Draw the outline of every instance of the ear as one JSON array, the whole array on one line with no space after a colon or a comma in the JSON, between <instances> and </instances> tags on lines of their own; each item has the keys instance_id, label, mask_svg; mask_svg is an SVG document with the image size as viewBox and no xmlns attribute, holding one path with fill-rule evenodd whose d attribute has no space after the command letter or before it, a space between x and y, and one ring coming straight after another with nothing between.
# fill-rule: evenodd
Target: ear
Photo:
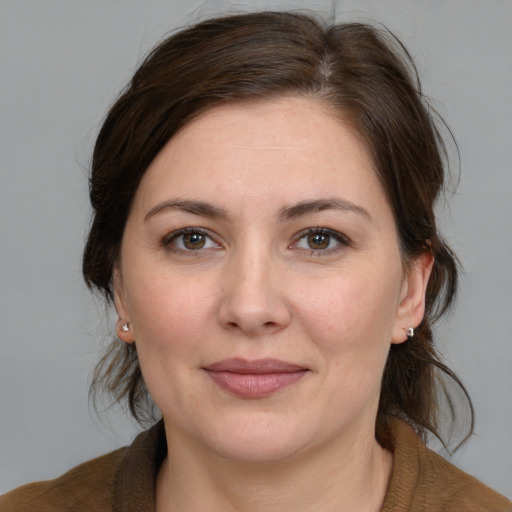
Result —
<instances>
[{"instance_id":1,"label":"ear","mask_svg":"<svg viewBox=\"0 0 512 512\"><path fill-rule=\"evenodd\" d=\"M127 310L125 306L125 299L122 275L118 266L114 267L113 276L114 303L118 318L116 325L116 334L120 340L126 343L133 343L135 340L134 332L130 324L130 318Z\"/></svg>"},{"instance_id":2,"label":"ear","mask_svg":"<svg viewBox=\"0 0 512 512\"><path fill-rule=\"evenodd\" d=\"M416 328L423 319L425 308L425 295L428 282L432 269L434 261L431 251L425 250L420 256L411 262L403 279L400 300L397 310L394 328L392 334L391 343L396 344L402 343L408 339L406 330L410 327Z\"/></svg>"}]
</instances>

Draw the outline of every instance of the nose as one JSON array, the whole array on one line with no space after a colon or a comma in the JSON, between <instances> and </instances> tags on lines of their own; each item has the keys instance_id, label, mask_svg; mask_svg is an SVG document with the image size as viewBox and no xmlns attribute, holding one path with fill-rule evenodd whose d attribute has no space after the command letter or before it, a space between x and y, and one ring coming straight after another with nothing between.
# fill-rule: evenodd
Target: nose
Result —
<instances>
[{"instance_id":1,"label":"nose","mask_svg":"<svg viewBox=\"0 0 512 512\"><path fill-rule=\"evenodd\" d=\"M272 262L270 256L263 254L250 254L246 253L227 265L222 287L223 293L219 313L221 325L228 330L237 331L250 335L272 334L285 328L290 323L291 315L289 306L285 298L284 287L280 285L282 281L279 270Z\"/></svg>"}]
</instances>

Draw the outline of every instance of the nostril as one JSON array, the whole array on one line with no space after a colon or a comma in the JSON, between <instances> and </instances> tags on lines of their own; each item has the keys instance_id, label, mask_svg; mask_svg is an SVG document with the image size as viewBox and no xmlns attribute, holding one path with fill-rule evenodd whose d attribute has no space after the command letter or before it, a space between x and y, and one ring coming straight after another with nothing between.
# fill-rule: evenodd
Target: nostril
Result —
<instances>
[{"instance_id":1,"label":"nostril","mask_svg":"<svg viewBox=\"0 0 512 512\"><path fill-rule=\"evenodd\" d=\"M273 321L259 322L258 319L250 319L246 318L244 319L240 319L240 321L234 320L229 321L224 323L224 327L229 330L234 331L238 331L243 332L247 334L258 334L256 333L265 334L269 334L276 331L280 329L285 326L280 326L280 323Z\"/></svg>"},{"instance_id":2,"label":"nostril","mask_svg":"<svg viewBox=\"0 0 512 512\"><path fill-rule=\"evenodd\" d=\"M264 280L257 271L255 276L236 279L231 275L233 286L225 289L225 293L221 297L218 313L221 325L232 331L238 331L248 334L268 334L286 327L290 319L290 313L283 299L268 282L268 275Z\"/></svg>"}]
</instances>

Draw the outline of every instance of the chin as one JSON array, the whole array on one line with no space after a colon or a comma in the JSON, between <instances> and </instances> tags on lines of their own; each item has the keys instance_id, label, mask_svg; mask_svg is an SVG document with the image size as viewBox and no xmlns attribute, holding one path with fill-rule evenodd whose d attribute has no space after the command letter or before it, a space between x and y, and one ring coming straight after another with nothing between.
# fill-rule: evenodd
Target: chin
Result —
<instances>
[{"instance_id":1,"label":"chin","mask_svg":"<svg viewBox=\"0 0 512 512\"><path fill-rule=\"evenodd\" d=\"M231 439L229 443L222 442L215 445L214 450L217 455L230 460L248 463L273 463L283 461L291 457L301 450L296 445L288 439L272 439L259 436L259 438L247 438Z\"/></svg>"},{"instance_id":2,"label":"chin","mask_svg":"<svg viewBox=\"0 0 512 512\"><path fill-rule=\"evenodd\" d=\"M274 419L274 421L264 421L238 422L234 425L226 423L223 431L218 431L213 437L210 431L207 439L203 439L216 454L225 458L250 463L269 463L282 461L305 449L309 443L307 433L302 429L297 428L298 423L292 426Z\"/></svg>"}]
</instances>

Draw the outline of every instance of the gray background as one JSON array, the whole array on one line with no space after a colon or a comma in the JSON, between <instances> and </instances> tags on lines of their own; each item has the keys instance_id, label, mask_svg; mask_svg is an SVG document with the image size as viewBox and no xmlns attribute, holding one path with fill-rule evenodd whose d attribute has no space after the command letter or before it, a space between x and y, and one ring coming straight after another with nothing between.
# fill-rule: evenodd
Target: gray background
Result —
<instances>
[{"instance_id":1,"label":"gray background","mask_svg":"<svg viewBox=\"0 0 512 512\"><path fill-rule=\"evenodd\" d=\"M80 279L81 250L89 219L86 176L93 141L106 110L145 53L170 29L223 10L308 7L329 14L336 7L337 19L379 20L398 34L416 59L425 89L456 135L461 151L462 176L458 190L442 213L445 232L467 269L456 313L437 330L446 356L471 393L476 409L476 435L452 458L455 463L512 498L512 271L512 180L511 163L512 109L512 2L508 0L406 0L279 2L84 0L3 0L0 4L0 146L1 342L0 375L0 489L4 491L29 481L54 477L77 463L128 442L136 429L129 419L114 410L99 417L89 410L87 394L91 371L103 341L114 332L100 301L93 300Z\"/></svg>"}]
</instances>

